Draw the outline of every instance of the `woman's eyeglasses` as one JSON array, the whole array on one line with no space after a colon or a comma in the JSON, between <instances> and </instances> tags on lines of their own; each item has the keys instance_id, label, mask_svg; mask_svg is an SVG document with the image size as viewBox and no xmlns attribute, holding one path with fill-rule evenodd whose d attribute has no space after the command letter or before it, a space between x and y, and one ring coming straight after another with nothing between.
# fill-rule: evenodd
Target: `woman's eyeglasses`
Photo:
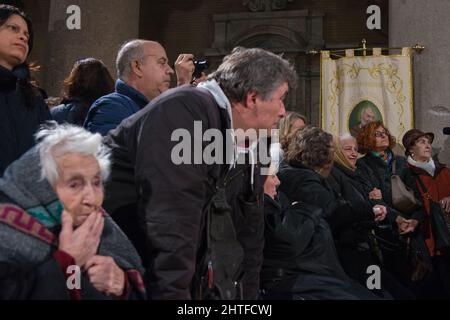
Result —
<instances>
[{"instance_id":1,"label":"woman's eyeglasses","mask_svg":"<svg viewBox=\"0 0 450 320\"><path fill-rule=\"evenodd\" d=\"M389 136L389 132L387 131L375 131L374 136L378 138L381 138L385 136Z\"/></svg>"}]
</instances>

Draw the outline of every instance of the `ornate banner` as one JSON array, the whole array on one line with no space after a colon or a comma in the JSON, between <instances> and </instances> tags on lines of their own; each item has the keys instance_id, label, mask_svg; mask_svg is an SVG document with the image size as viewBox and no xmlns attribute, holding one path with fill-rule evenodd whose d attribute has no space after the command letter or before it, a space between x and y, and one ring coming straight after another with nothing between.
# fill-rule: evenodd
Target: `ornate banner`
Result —
<instances>
[{"instance_id":1,"label":"ornate banner","mask_svg":"<svg viewBox=\"0 0 450 320\"><path fill-rule=\"evenodd\" d=\"M346 50L346 56L338 59L331 59L329 51L322 51L321 60L321 100L322 128L334 135L341 135L348 132L355 136L363 124L376 120L381 120L395 137L400 141L406 131L413 128L413 106L411 56L411 48L402 48L402 55L394 55L384 56L381 49L373 49L373 56L355 56L353 50Z\"/></svg>"}]
</instances>

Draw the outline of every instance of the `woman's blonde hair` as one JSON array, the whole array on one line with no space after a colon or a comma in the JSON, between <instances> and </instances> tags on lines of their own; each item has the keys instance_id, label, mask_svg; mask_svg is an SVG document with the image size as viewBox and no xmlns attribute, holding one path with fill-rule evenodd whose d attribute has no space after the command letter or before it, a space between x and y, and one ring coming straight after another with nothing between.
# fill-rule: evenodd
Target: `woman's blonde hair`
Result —
<instances>
[{"instance_id":1,"label":"woman's blonde hair","mask_svg":"<svg viewBox=\"0 0 450 320\"><path fill-rule=\"evenodd\" d=\"M286 113L285 117L280 120L278 128L279 130L279 134L278 132L280 142L283 150L286 151L289 138L289 135L292 134L292 129L294 122L298 120L302 120L305 124L306 126L307 121L306 117L296 112L290 111Z\"/></svg>"}]
</instances>

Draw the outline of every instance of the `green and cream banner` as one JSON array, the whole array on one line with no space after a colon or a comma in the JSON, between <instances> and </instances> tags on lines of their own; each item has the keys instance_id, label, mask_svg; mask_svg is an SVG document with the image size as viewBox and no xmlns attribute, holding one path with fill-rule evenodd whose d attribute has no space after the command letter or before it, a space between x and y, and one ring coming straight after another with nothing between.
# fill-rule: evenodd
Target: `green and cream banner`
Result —
<instances>
[{"instance_id":1,"label":"green and cream banner","mask_svg":"<svg viewBox=\"0 0 450 320\"><path fill-rule=\"evenodd\" d=\"M345 56L335 59L330 56L330 51L321 51L321 95L322 129L335 135L341 135L345 133L356 135L364 124L376 120L381 120L395 137L400 141L406 131L413 127L413 104L411 58L411 48L403 48L401 54L387 56L382 54L382 49L374 49L371 56L355 56L354 50L345 50Z\"/></svg>"}]
</instances>

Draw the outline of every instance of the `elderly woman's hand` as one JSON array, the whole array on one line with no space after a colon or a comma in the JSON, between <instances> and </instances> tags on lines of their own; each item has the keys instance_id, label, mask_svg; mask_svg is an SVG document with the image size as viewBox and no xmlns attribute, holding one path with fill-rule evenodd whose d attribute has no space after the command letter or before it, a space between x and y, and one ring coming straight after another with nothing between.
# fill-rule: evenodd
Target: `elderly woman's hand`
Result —
<instances>
[{"instance_id":1,"label":"elderly woman's hand","mask_svg":"<svg viewBox=\"0 0 450 320\"><path fill-rule=\"evenodd\" d=\"M440 202L442 208L445 212L450 213L450 197L445 197L447 198L443 198Z\"/></svg>"},{"instance_id":2,"label":"elderly woman's hand","mask_svg":"<svg viewBox=\"0 0 450 320\"><path fill-rule=\"evenodd\" d=\"M398 230L400 234L404 234L404 232L409 225L408 221L406 219L399 215L396 219L395 221L398 227Z\"/></svg>"},{"instance_id":3,"label":"elderly woman's hand","mask_svg":"<svg viewBox=\"0 0 450 320\"><path fill-rule=\"evenodd\" d=\"M374 188L369 194L369 199L372 200L382 200L382 194L380 189Z\"/></svg>"},{"instance_id":4,"label":"elderly woman's hand","mask_svg":"<svg viewBox=\"0 0 450 320\"><path fill-rule=\"evenodd\" d=\"M410 233L415 231L419 223L418 220L412 219L407 220L407 219L402 218L402 223L399 224L399 232L401 235Z\"/></svg>"},{"instance_id":5,"label":"elderly woman's hand","mask_svg":"<svg viewBox=\"0 0 450 320\"><path fill-rule=\"evenodd\" d=\"M64 211L62 215L62 229L59 236L59 250L66 252L68 254L74 258L75 262L78 266L82 266L97 253L104 224L104 219L101 212L92 212L81 226L74 230L73 227L73 218L68 212Z\"/></svg>"},{"instance_id":6,"label":"elderly woman's hand","mask_svg":"<svg viewBox=\"0 0 450 320\"><path fill-rule=\"evenodd\" d=\"M99 291L119 297L123 294L123 292L125 285L125 274L123 270L115 263L114 259L110 257L100 256L94 256L88 261L84 267L87 271L90 281L95 288Z\"/></svg>"},{"instance_id":7,"label":"elderly woman's hand","mask_svg":"<svg viewBox=\"0 0 450 320\"><path fill-rule=\"evenodd\" d=\"M387 213L387 209L385 206L379 205L377 205L373 207L374 215L375 215L375 219L373 219L377 222L382 221L386 218Z\"/></svg>"}]
</instances>

